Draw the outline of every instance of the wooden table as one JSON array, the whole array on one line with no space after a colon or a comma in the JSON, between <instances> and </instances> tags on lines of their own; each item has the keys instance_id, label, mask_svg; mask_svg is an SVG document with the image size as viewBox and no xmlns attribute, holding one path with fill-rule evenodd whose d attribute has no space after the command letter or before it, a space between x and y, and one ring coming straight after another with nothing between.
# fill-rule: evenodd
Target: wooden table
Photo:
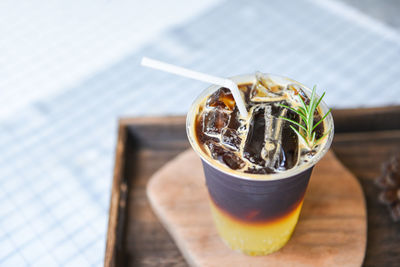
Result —
<instances>
[{"instance_id":1,"label":"wooden table","mask_svg":"<svg viewBox=\"0 0 400 267\"><path fill-rule=\"evenodd\" d=\"M105 266L188 266L169 235L155 216L150 207L146 195L146 185L149 178L152 174L170 159L189 147L186 135L184 117L164 117L160 118L136 118L120 120L111 202L107 243L105 261ZM335 110L333 114L335 122L335 136L332 148L339 158L359 179L363 187L367 202L368 224L367 249L364 266L399 266L400 260L400 223L395 223L391 221L388 211L377 200L378 190L373 181L380 173L381 164L386 160L393 151L400 150L400 107L348 110Z\"/></svg>"}]
</instances>

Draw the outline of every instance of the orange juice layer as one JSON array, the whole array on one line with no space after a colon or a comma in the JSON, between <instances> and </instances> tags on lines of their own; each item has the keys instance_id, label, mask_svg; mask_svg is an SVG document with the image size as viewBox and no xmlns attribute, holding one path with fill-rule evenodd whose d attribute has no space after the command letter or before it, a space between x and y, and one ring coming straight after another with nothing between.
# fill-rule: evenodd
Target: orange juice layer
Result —
<instances>
[{"instance_id":1,"label":"orange juice layer","mask_svg":"<svg viewBox=\"0 0 400 267\"><path fill-rule=\"evenodd\" d=\"M213 216L218 232L223 240L231 249L239 251L249 255L264 255L269 254L278 250L285 245L290 238L295 227L296 226L303 201L302 200L296 208L286 215L270 222L260 223L247 223L236 220L225 212L220 210L211 200L210 204Z\"/></svg>"}]
</instances>

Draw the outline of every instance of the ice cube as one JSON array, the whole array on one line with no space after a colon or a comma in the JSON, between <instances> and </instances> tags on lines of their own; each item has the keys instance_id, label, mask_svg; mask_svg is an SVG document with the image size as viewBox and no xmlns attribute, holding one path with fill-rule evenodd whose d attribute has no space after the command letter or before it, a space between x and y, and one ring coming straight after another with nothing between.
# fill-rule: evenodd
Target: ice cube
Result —
<instances>
[{"instance_id":1,"label":"ice cube","mask_svg":"<svg viewBox=\"0 0 400 267\"><path fill-rule=\"evenodd\" d=\"M265 141L264 146L261 152L262 156L266 162L266 166L273 169L280 165L282 157L281 153L282 151L281 147L282 143L282 128L285 122L285 121L279 118L279 116L286 116L287 110L283 108L280 108L279 113L272 115L272 107L271 109L271 113L267 113L265 117L266 122Z\"/></svg>"},{"instance_id":2,"label":"ice cube","mask_svg":"<svg viewBox=\"0 0 400 267\"><path fill-rule=\"evenodd\" d=\"M244 161L238 156L235 154L231 152L228 152L223 155L223 162L229 167L234 170L243 168L245 165Z\"/></svg>"},{"instance_id":3,"label":"ice cube","mask_svg":"<svg viewBox=\"0 0 400 267\"><path fill-rule=\"evenodd\" d=\"M221 133L222 129L228 125L229 121L229 115L225 112L219 108L215 108L215 109L208 111L204 112L203 115L203 132L208 135L216 135Z\"/></svg>"},{"instance_id":4,"label":"ice cube","mask_svg":"<svg viewBox=\"0 0 400 267\"><path fill-rule=\"evenodd\" d=\"M285 157L284 152L282 148L282 123L285 123L282 120L272 116L266 118L267 122L266 123L271 126L267 128L266 133L266 137L264 146L261 152L262 157L266 162L266 166L273 169L277 170L281 169L281 165L285 162Z\"/></svg>"},{"instance_id":5,"label":"ice cube","mask_svg":"<svg viewBox=\"0 0 400 267\"><path fill-rule=\"evenodd\" d=\"M298 138L295 132L289 127L293 124L279 117L287 117L295 121L299 121L298 115L291 111L285 108L280 108L278 114L266 114L266 130L264 147L261 152L262 157L266 162L265 166L275 170L276 171L283 171L291 168L298 162Z\"/></svg>"},{"instance_id":6,"label":"ice cube","mask_svg":"<svg viewBox=\"0 0 400 267\"><path fill-rule=\"evenodd\" d=\"M282 121L282 135L281 142L282 148L284 155L284 165L283 165L285 169L291 169L297 164L299 155L299 148L298 150L299 143L297 134L289 127L292 126L298 129L299 127L287 121ZM293 111L287 110L285 117L289 118L292 120L299 122L299 116L295 113Z\"/></svg>"},{"instance_id":7,"label":"ice cube","mask_svg":"<svg viewBox=\"0 0 400 267\"><path fill-rule=\"evenodd\" d=\"M292 91L295 96L300 95L300 96L306 105L308 105L310 101L310 100L306 94L305 95L304 88L297 84L288 84L287 87L289 92ZM295 100L297 100L296 97Z\"/></svg>"},{"instance_id":8,"label":"ice cube","mask_svg":"<svg viewBox=\"0 0 400 267\"><path fill-rule=\"evenodd\" d=\"M205 144L208 148L213 159L219 159L224 153L225 149L217 142L210 140L209 140L205 142Z\"/></svg>"},{"instance_id":9,"label":"ice cube","mask_svg":"<svg viewBox=\"0 0 400 267\"><path fill-rule=\"evenodd\" d=\"M216 142L212 141L208 141L205 143L209 150L212 157L217 160L223 163L224 163L230 168L234 170L243 168L245 166L245 162L238 156L233 152L225 148L221 145Z\"/></svg>"},{"instance_id":10,"label":"ice cube","mask_svg":"<svg viewBox=\"0 0 400 267\"><path fill-rule=\"evenodd\" d=\"M281 91L285 88L281 85L276 83L262 73L261 72L257 72L256 75L257 83L264 87L264 88L268 89L268 92L273 94L282 95L283 92Z\"/></svg>"},{"instance_id":11,"label":"ice cube","mask_svg":"<svg viewBox=\"0 0 400 267\"><path fill-rule=\"evenodd\" d=\"M265 162L261 155L261 151L264 145L265 141L265 112L270 112L272 108L268 107L261 107L254 109L253 113L249 127L248 132L243 151L243 156L251 162L260 166L264 166Z\"/></svg>"},{"instance_id":12,"label":"ice cube","mask_svg":"<svg viewBox=\"0 0 400 267\"><path fill-rule=\"evenodd\" d=\"M271 160L273 156L274 155L277 148L278 148L278 144L277 140L274 140L270 138L266 138L264 146L261 152L263 158L267 160Z\"/></svg>"},{"instance_id":13,"label":"ice cube","mask_svg":"<svg viewBox=\"0 0 400 267\"><path fill-rule=\"evenodd\" d=\"M236 130L233 130L229 128L227 128L222 130L222 142L224 145L229 147L237 151L238 151L241 143L241 139L238 134Z\"/></svg>"},{"instance_id":14,"label":"ice cube","mask_svg":"<svg viewBox=\"0 0 400 267\"><path fill-rule=\"evenodd\" d=\"M282 145L281 141L275 141L276 144L275 149L268 151L267 154L268 159L266 165L270 168L275 170L276 171L282 171L287 169L286 166L286 154L282 146Z\"/></svg>"},{"instance_id":15,"label":"ice cube","mask_svg":"<svg viewBox=\"0 0 400 267\"><path fill-rule=\"evenodd\" d=\"M263 102L270 101L276 99L278 100L282 98L284 92L283 91L284 87L280 85L275 83L270 79L266 77L261 73L257 71L256 76L256 81L253 86L250 93L250 100L253 102Z\"/></svg>"},{"instance_id":16,"label":"ice cube","mask_svg":"<svg viewBox=\"0 0 400 267\"><path fill-rule=\"evenodd\" d=\"M218 107L224 109L228 111L233 111L233 110L235 106L235 102L232 94L228 88L223 87L221 88L220 88L209 97L206 103L207 108L208 107Z\"/></svg>"},{"instance_id":17,"label":"ice cube","mask_svg":"<svg viewBox=\"0 0 400 267\"><path fill-rule=\"evenodd\" d=\"M229 128L235 130L236 130L240 127L241 123L239 116L239 112L236 106L233 111L230 115L230 121L228 127Z\"/></svg>"}]
</instances>

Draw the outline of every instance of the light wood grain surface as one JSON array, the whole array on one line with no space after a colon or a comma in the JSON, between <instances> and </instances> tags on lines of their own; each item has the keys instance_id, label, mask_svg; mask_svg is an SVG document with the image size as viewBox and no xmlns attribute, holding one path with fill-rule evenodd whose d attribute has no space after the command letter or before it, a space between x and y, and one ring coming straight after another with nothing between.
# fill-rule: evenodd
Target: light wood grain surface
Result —
<instances>
[{"instance_id":1,"label":"light wood grain surface","mask_svg":"<svg viewBox=\"0 0 400 267\"><path fill-rule=\"evenodd\" d=\"M188 150L170 162L152 176L147 188L147 194L154 211L173 238L187 261L193 266L344 266L360 266L363 262L366 245L366 213L363 192L356 178L339 163L333 153L329 152L314 169L307 192L299 222L291 239L285 247L279 251L267 256L250 257L234 251L226 247L220 239L213 224L208 204L208 198L200 160L192 150Z\"/></svg>"}]
</instances>

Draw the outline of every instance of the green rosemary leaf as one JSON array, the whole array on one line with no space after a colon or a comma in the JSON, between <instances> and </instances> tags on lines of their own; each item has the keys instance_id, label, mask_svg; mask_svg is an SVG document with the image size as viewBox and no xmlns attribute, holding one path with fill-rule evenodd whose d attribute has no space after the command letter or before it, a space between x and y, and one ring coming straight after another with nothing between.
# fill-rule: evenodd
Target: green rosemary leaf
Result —
<instances>
[{"instance_id":1,"label":"green rosemary leaf","mask_svg":"<svg viewBox=\"0 0 400 267\"><path fill-rule=\"evenodd\" d=\"M302 108L304 109L306 115L308 112L308 108L304 101L300 95L299 93L298 95L299 97L303 106Z\"/></svg>"},{"instance_id":2,"label":"green rosemary leaf","mask_svg":"<svg viewBox=\"0 0 400 267\"><path fill-rule=\"evenodd\" d=\"M317 139L315 130L317 126L325 120L327 116L331 113L331 108L314 126L314 114L322 100L325 95L325 91L318 99L316 96L316 86L314 86L312 90L311 96L309 100L309 104L307 105L299 93L298 96L300 98L301 106L296 109L286 105L280 104L281 107L285 107L294 112L299 116L303 123L295 121L291 119L284 117L279 117L285 120L293 124L293 125L290 125L291 129L306 143L309 149L313 149L317 143L325 137L330 131L330 130L321 137ZM295 125L299 127L299 130L292 126ZM299 131L301 129L304 131L303 134Z\"/></svg>"},{"instance_id":3,"label":"green rosemary leaf","mask_svg":"<svg viewBox=\"0 0 400 267\"><path fill-rule=\"evenodd\" d=\"M310 137L312 137L313 128L314 120L314 113L317 106L315 105L316 103L316 85L313 86L315 87L313 87L310 101L308 111L310 113L306 114L308 115L308 125L307 123L308 135ZM312 142L313 143L315 140L312 141Z\"/></svg>"},{"instance_id":4,"label":"green rosemary leaf","mask_svg":"<svg viewBox=\"0 0 400 267\"><path fill-rule=\"evenodd\" d=\"M325 91L318 100L315 105L315 107L313 107L313 110L315 110L318 106L322 100L322 99L325 95Z\"/></svg>"},{"instance_id":5,"label":"green rosemary leaf","mask_svg":"<svg viewBox=\"0 0 400 267\"><path fill-rule=\"evenodd\" d=\"M313 108L315 101L316 89L316 85L314 85L312 91L310 102L309 106L312 107L309 109L312 110L311 108Z\"/></svg>"},{"instance_id":6,"label":"green rosemary leaf","mask_svg":"<svg viewBox=\"0 0 400 267\"><path fill-rule=\"evenodd\" d=\"M309 144L306 137L301 134L298 130L291 125L290 126L290 127L298 136L302 138L307 145L308 147L309 145Z\"/></svg>"},{"instance_id":7,"label":"green rosemary leaf","mask_svg":"<svg viewBox=\"0 0 400 267\"><path fill-rule=\"evenodd\" d=\"M307 130L304 126L297 122L288 118L281 116L279 118L283 119L292 123L298 126L304 130L304 131L308 131Z\"/></svg>"},{"instance_id":8,"label":"green rosemary leaf","mask_svg":"<svg viewBox=\"0 0 400 267\"><path fill-rule=\"evenodd\" d=\"M312 143L314 147L316 136L316 132L312 132L312 134L311 145Z\"/></svg>"},{"instance_id":9,"label":"green rosemary leaf","mask_svg":"<svg viewBox=\"0 0 400 267\"><path fill-rule=\"evenodd\" d=\"M329 109L329 111L323 116L319 122L314 125L312 130L314 131L317 126L324 121L324 120L331 111L331 109Z\"/></svg>"},{"instance_id":10,"label":"green rosemary leaf","mask_svg":"<svg viewBox=\"0 0 400 267\"><path fill-rule=\"evenodd\" d=\"M298 114L298 111L288 106L283 104L279 104L279 106L286 108Z\"/></svg>"},{"instance_id":11,"label":"green rosemary leaf","mask_svg":"<svg viewBox=\"0 0 400 267\"><path fill-rule=\"evenodd\" d=\"M302 118L305 122L307 119L306 120L307 115L306 110L305 112L304 108L300 107L298 107L298 111L297 113L299 116L300 114Z\"/></svg>"},{"instance_id":12,"label":"green rosemary leaf","mask_svg":"<svg viewBox=\"0 0 400 267\"><path fill-rule=\"evenodd\" d=\"M302 120L302 121L306 122L307 121L306 116L300 113L298 113L298 114Z\"/></svg>"},{"instance_id":13,"label":"green rosemary leaf","mask_svg":"<svg viewBox=\"0 0 400 267\"><path fill-rule=\"evenodd\" d=\"M305 121L306 121L306 117L303 113L298 110L295 110L295 109L283 104L279 104L279 106L284 107L292 111L297 114Z\"/></svg>"},{"instance_id":14,"label":"green rosemary leaf","mask_svg":"<svg viewBox=\"0 0 400 267\"><path fill-rule=\"evenodd\" d=\"M307 118L307 123L306 125L308 137L311 137L313 125L314 116L313 115L313 111L309 111Z\"/></svg>"},{"instance_id":15,"label":"green rosemary leaf","mask_svg":"<svg viewBox=\"0 0 400 267\"><path fill-rule=\"evenodd\" d=\"M298 111L301 112L305 117L307 113L307 112L303 107L298 107Z\"/></svg>"}]
</instances>

